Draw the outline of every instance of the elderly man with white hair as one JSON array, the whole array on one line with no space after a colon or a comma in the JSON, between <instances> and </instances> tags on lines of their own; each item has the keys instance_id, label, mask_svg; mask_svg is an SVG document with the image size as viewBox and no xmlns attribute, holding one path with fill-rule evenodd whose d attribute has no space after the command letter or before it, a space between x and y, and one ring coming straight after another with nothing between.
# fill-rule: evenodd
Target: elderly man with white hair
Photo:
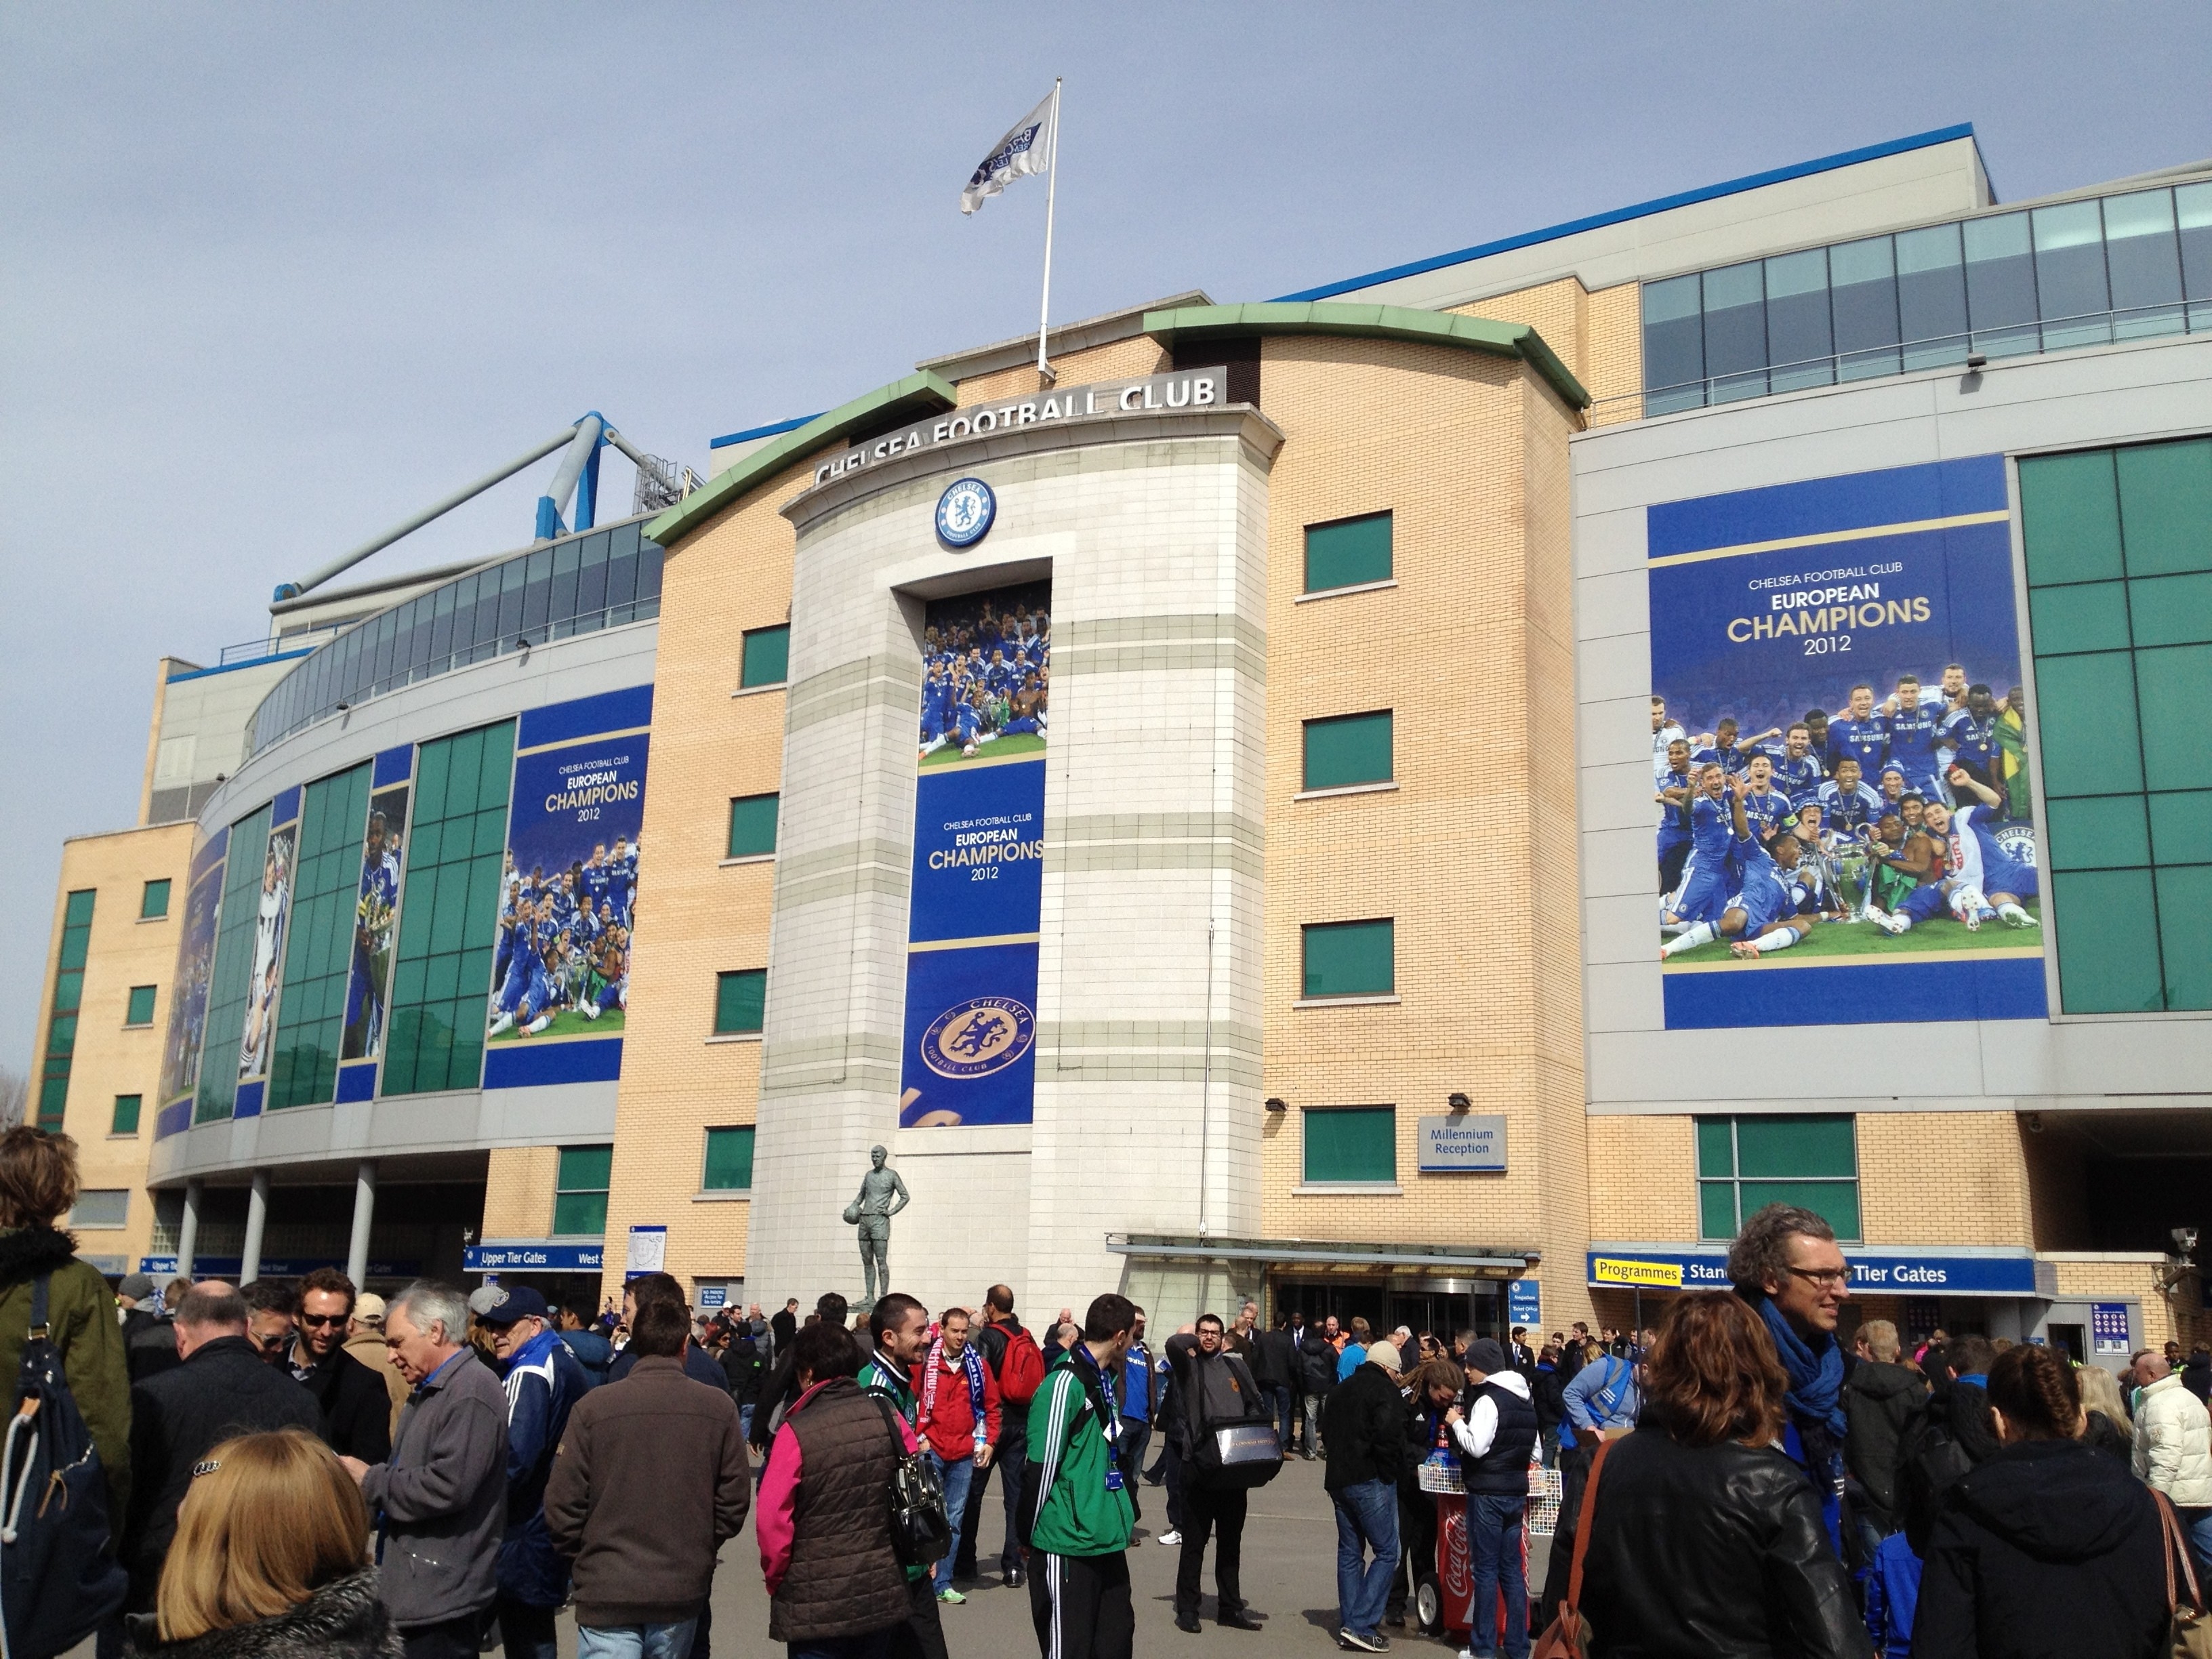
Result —
<instances>
[{"instance_id":1,"label":"elderly man with white hair","mask_svg":"<svg viewBox=\"0 0 2212 1659\"><path fill-rule=\"evenodd\" d=\"M507 1405L502 1384L467 1347L468 1304L459 1291L433 1281L418 1281L400 1292L386 1310L385 1340L392 1359L411 1388L388 1462L371 1468L351 1457L340 1460L357 1480L376 1520L380 1574L379 1593L404 1641L407 1659L475 1659L485 1617L495 1595L495 1568L504 1531Z\"/></svg>"}]
</instances>

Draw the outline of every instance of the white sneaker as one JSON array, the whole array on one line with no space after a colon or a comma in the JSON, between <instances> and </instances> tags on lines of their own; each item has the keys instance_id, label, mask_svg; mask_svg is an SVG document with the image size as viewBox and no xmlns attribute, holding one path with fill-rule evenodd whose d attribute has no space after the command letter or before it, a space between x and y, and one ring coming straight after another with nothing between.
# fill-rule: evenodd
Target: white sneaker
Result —
<instances>
[{"instance_id":1,"label":"white sneaker","mask_svg":"<svg viewBox=\"0 0 2212 1659\"><path fill-rule=\"evenodd\" d=\"M2038 925L2034 918L2031 916L2020 906L2008 903L2000 908L1997 914L2007 925L2014 928L2032 927Z\"/></svg>"},{"instance_id":2,"label":"white sneaker","mask_svg":"<svg viewBox=\"0 0 2212 1659\"><path fill-rule=\"evenodd\" d=\"M1171 1529L1158 1536L1156 1542L1163 1546L1178 1546L1182 1541L1182 1535L1179 1530Z\"/></svg>"},{"instance_id":3,"label":"white sneaker","mask_svg":"<svg viewBox=\"0 0 2212 1659\"><path fill-rule=\"evenodd\" d=\"M1900 914L1892 913L1881 917L1878 924L1884 932L1893 936L1900 936L1910 929L1911 919Z\"/></svg>"}]
</instances>

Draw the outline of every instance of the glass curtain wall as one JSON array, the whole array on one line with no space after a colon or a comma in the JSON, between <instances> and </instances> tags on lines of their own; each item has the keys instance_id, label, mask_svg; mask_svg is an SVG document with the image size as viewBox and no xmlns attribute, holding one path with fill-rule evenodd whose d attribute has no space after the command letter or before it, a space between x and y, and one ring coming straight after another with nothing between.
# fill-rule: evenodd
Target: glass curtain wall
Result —
<instances>
[{"instance_id":1,"label":"glass curtain wall","mask_svg":"<svg viewBox=\"0 0 2212 1659\"><path fill-rule=\"evenodd\" d=\"M2212 181L2094 198L1921 228L1645 283L1642 290L1645 416L1964 362L1970 354L1999 357L2212 329Z\"/></svg>"},{"instance_id":2,"label":"glass curtain wall","mask_svg":"<svg viewBox=\"0 0 2212 1659\"><path fill-rule=\"evenodd\" d=\"M308 787L305 793L285 968L267 1102L270 1110L330 1102L333 1098L352 963L372 765L366 763Z\"/></svg>"}]
</instances>

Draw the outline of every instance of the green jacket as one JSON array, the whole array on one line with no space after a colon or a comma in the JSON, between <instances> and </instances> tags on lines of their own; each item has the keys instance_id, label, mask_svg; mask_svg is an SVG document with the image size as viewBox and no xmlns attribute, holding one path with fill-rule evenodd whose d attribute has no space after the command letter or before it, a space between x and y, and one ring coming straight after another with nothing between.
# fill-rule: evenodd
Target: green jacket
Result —
<instances>
[{"instance_id":1,"label":"green jacket","mask_svg":"<svg viewBox=\"0 0 2212 1659\"><path fill-rule=\"evenodd\" d=\"M33 1279L40 1273L50 1273L48 1317L50 1339L62 1355L66 1380L100 1457L109 1491L111 1528L119 1537L129 1497L130 1384L116 1301L105 1279L92 1266L76 1258L74 1238L51 1227L0 1230L0 1387L6 1390L5 1409L13 1409L15 1385L29 1329Z\"/></svg>"},{"instance_id":2,"label":"green jacket","mask_svg":"<svg viewBox=\"0 0 2212 1659\"><path fill-rule=\"evenodd\" d=\"M1029 1408L1028 1442L1030 1461L1039 1470L1037 1508L1029 1528L1030 1547L1052 1554L1088 1556L1118 1553L1129 1547L1135 1519L1130 1493L1118 1487L1109 1490L1107 1478L1117 1468L1086 1380L1095 1368L1066 1358L1051 1364Z\"/></svg>"}]
</instances>

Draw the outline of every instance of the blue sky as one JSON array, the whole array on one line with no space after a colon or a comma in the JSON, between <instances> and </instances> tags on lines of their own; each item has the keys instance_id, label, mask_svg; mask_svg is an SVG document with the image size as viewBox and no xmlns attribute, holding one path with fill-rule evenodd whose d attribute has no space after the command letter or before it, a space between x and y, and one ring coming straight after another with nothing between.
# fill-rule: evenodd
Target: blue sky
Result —
<instances>
[{"instance_id":1,"label":"blue sky","mask_svg":"<svg viewBox=\"0 0 2212 1659\"><path fill-rule=\"evenodd\" d=\"M61 838L132 822L158 657L199 658L263 632L269 591L595 407L645 447L703 468L713 435L826 407L906 373L915 359L1033 327L1044 191L1030 180L963 220L957 191L988 144L1061 76L1067 77L1054 313L1064 319L1197 286L1223 301L1262 298L1644 199L1960 121L1972 121L2001 197L2015 199L2212 155L2212 42L2199 5L1481 6L743 7L118 5L13 4L0 22L0 486L14 506L0 522L0 681L19 783L0 799L0 1067L29 1063ZM394 571L521 544L550 461L363 568ZM611 460L602 497L627 508L628 466Z\"/></svg>"}]
</instances>

